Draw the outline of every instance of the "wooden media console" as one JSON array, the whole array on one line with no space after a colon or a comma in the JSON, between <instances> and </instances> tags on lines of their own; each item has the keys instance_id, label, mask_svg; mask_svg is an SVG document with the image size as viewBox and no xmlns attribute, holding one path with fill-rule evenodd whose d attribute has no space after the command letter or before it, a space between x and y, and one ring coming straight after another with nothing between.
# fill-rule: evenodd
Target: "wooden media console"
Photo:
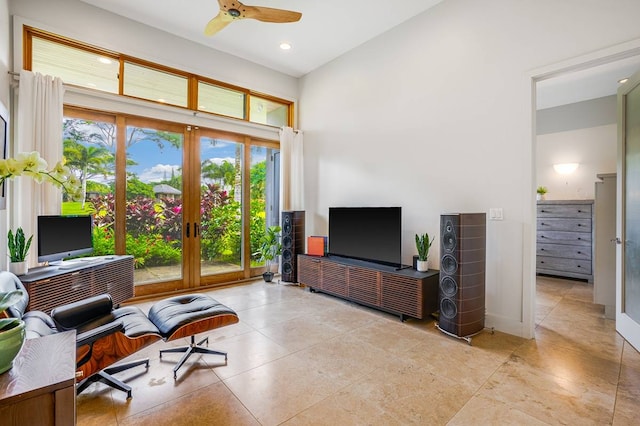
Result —
<instances>
[{"instance_id":1,"label":"wooden media console","mask_svg":"<svg viewBox=\"0 0 640 426\"><path fill-rule=\"evenodd\" d=\"M398 269L393 267L370 262L333 256L326 257L303 255L298 255L298 282L309 287L311 291L325 293L400 316L402 322L407 317L422 319L438 310L438 297L439 271L435 270L420 272L413 269Z\"/></svg>"}]
</instances>

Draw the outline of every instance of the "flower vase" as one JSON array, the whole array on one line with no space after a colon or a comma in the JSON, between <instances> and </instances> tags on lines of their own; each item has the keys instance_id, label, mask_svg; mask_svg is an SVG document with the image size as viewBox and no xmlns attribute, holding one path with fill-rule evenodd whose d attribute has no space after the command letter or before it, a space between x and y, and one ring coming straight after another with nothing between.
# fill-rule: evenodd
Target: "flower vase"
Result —
<instances>
[{"instance_id":1,"label":"flower vase","mask_svg":"<svg viewBox=\"0 0 640 426\"><path fill-rule=\"evenodd\" d=\"M17 275L25 275L28 271L28 265L27 261L24 261L20 262L10 262L9 265L9 271L14 274Z\"/></svg>"}]
</instances>

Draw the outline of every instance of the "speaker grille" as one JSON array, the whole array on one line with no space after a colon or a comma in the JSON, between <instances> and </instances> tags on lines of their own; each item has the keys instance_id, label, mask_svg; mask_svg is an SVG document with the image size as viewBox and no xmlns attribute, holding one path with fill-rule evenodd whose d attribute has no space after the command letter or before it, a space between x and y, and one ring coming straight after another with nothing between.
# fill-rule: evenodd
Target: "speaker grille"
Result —
<instances>
[{"instance_id":1,"label":"speaker grille","mask_svg":"<svg viewBox=\"0 0 640 426\"><path fill-rule=\"evenodd\" d=\"M297 282L297 254L304 254L305 232L305 211L284 211L282 214L282 244L283 248L282 253L282 260L281 277L284 282Z\"/></svg>"},{"instance_id":2,"label":"speaker grille","mask_svg":"<svg viewBox=\"0 0 640 426\"><path fill-rule=\"evenodd\" d=\"M457 336L468 336L481 331L484 327L485 304L486 234L486 215L482 213L461 214L441 215L441 265L439 290L440 311L439 326L442 330Z\"/></svg>"}]
</instances>

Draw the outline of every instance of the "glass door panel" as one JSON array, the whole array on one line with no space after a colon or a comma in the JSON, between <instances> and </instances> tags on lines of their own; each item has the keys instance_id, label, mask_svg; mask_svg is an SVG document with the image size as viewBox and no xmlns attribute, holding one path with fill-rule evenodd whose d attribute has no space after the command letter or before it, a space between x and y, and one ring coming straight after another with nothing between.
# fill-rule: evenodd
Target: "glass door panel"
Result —
<instances>
[{"instance_id":1,"label":"glass door panel","mask_svg":"<svg viewBox=\"0 0 640 426\"><path fill-rule=\"evenodd\" d=\"M204 276L243 271L243 171L244 143L202 134L199 139L200 179L199 195L200 199L199 237L200 249L200 275Z\"/></svg>"},{"instance_id":2,"label":"glass door panel","mask_svg":"<svg viewBox=\"0 0 640 426\"><path fill-rule=\"evenodd\" d=\"M159 128L128 125L126 129L126 244L126 254L133 255L135 264L134 281L136 286L166 281L181 280L183 275L182 192L183 183L182 176L184 134Z\"/></svg>"},{"instance_id":3,"label":"glass door panel","mask_svg":"<svg viewBox=\"0 0 640 426\"><path fill-rule=\"evenodd\" d=\"M71 201L64 195L62 209L62 215L92 215L94 219L93 238L94 256L115 255L115 184L116 172L115 161L116 141L115 120L109 116L94 118L89 120L75 116L64 117L63 124L63 154L66 161L66 165L81 182L83 193L82 201Z\"/></svg>"},{"instance_id":4,"label":"glass door panel","mask_svg":"<svg viewBox=\"0 0 640 426\"><path fill-rule=\"evenodd\" d=\"M271 146L252 145L250 152L251 157L250 180L250 198L251 206L250 210L251 218L250 237L251 253L257 253L261 238L269 226L279 226L279 151ZM264 266L264 262L260 262L256 257L252 255L251 267L258 267Z\"/></svg>"}]
</instances>

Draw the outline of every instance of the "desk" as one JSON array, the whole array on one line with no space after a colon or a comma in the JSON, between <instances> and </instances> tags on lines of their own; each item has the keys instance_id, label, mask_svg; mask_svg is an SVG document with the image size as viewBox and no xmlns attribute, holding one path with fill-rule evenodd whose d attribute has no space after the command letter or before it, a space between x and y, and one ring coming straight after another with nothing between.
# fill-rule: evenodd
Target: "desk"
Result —
<instances>
[{"instance_id":1,"label":"desk","mask_svg":"<svg viewBox=\"0 0 640 426\"><path fill-rule=\"evenodd\" d=\"M11 369L0 375L0 418L3 425L11 426L36 425L42 426L55 425L74 425L76 420L75 391L75 361L76 357L75 331L69 331L39 338L26 340Z\"/></svg>"}]
</instances>

